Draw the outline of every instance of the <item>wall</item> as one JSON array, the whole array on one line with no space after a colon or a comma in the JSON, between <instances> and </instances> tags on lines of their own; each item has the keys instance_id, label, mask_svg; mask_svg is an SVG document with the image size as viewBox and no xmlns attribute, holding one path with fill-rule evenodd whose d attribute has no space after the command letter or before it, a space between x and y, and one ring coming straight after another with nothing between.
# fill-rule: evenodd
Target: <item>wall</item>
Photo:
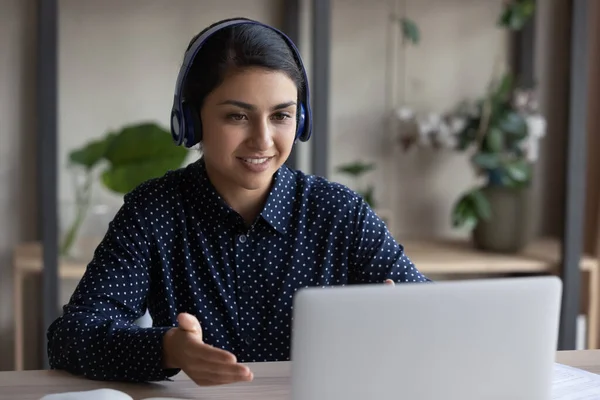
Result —
<instances>
[{"instance_id":1,"label":"wall","mask_svg":"<svg viewBox=\"0 0 600 400\"><path fill-rule=\"evenodd\" d=\"M12 271L11 264L12 250L15 244L22 240L31 240L36 233L35 152L34 131L35 127L30 114L34 108L34 49L35 31L31 28L34 24L35 12L33 0L0 0L0 222L0 370L10 369L12 365L13 334L12 327Z\"/></svg>"},{"instance_id":2,"label":"wall","mask_svg":"<svg viewBox=\"0 0 600 400\"><path fill-rule=\"evenodd\" d=\"M73 0L61 0L60 46L59 78L60 82L59 117L60 147L60 187L59 194L61 202L70 202L73 198L73 189L66 163L68 152L94 138L100 137L110 130L119 128L126 124L143 120L155 120L168 129L175 81L186 48L190 39L206 26L220 19L241 16L258 19L280 27L282 11L279 0L202 0L178 0L177 7L165 0L108 0L100 2ZM120 205L121 198L100 189L97 193L100 200L116 206ZM197 159L197 152L191 151L189 161Z\"/></svg>"},{"instance_id":3,"label":"wall","mask_svg":"<svg viewBox=\"0 0 600 400\"><path fill-rule=\"evenodd\" d=\"M506 62L507 34L495 26L502 4L501 0L486 1L472 0L383 1L334 0L333 4L331 110L331 172L340 164L358 159L377 161L378 169L370 178L376 183L377 195L381 207L392 212L394 229L399 239L409 236L452 236L461 234L450 227L450 214L453 203L462 192L475 182L465 156L447 153L416 149L406 152L390 143L391 133L385 122L396 105L405 104L420 111L445 111L467 98L471 99L483 93L490 79L494 64ZM401 34L391 15L405 15L414 20L421 28L422 40L418 46L401 48L402 44L395 39ZM342 176L333 176L341 182L352 184Z\"/></svg>"},{"instance_id":4,"label":"wall","mask_svg":"<svg viewBox=\"0 0 600 400\"><path fill-rule=\"evenodd\" d=\"M392 209L399 237L458 234L449 227L450 208L457 195L474 182L465 157L418 152L404 153L389 146L385 118L391 108L394 94L418 108L446 109L467 96L477 96L485 88L495 60L504 58L505 36L493 26L502 0L409 0L404 11L419 23L423 33L422 43L417 47L394 53L398 31L388 23L390 14L395 9L402 11L403 2L394 0L333 0L331 95L331 169L333 179L345 181L332 173L337 164L359 158L380 160L381 167L373 176L382 206ZM71 199L72 193L64 163L69 150L103 134L108 130L139 119L152 118L167 125L175 77L185 48L192 35L212 21L229 16L244 15L278 25L282 11L278 0L221 0L217 8L217 0L178 0L178 8L163 0L106 0L99 2L76 0L61 0L59 117L61 177L59 194L62 202ZM0 222L0 369L9 369L12 363L11 253L15 243L35 238L35 159L34 127L28 113L33 107L35 9L33 0L0 0ZM552 2L541 2L537 56L543 109L549 113L550 131L544 146L546 154L538 167L538 196L543 199L538 211L541 231L559 232L562 166L560 162L566 117L565 62L556 61L557 55L564 54L568 26L565 22L567 0L557 0ZM302 36L305 55L309 50L308 1L303 2ZM393 54L397 57L397 91L390 90L394 77L389 68ZM121 199L101 191L100 198L118 205ZM65 299L73 289L71 283L63 288L60 299ZM305 166L310 157L303 151L301 158Z\"/></svg>"}]
</instances>

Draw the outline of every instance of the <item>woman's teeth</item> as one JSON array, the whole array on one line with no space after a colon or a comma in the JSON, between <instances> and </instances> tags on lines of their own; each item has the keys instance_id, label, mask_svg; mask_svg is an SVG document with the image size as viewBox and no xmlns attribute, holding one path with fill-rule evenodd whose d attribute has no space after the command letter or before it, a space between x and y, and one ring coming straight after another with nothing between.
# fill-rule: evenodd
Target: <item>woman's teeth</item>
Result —
<instances>
[{"instance_id":1,"label":"woman's teeth","mask_svg":"<svg viewBox=\"0 0 600 400\"><path fill-rule=\"evenodd\" d=\"M255 158L251 159L245 158L242 160L244 161L251 164L261 164L267 161L270 158Z\"/></svg>"}]
</instances>

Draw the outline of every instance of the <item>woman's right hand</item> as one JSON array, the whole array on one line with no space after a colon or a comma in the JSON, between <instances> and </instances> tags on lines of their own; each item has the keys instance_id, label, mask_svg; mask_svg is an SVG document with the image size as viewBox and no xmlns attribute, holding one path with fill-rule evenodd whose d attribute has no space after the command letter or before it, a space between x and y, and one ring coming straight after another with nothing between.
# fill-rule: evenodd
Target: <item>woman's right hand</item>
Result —
<instances>
[{"instance_id":1,"label":"woman's right hand","mask_svg":"<svg viewBox=\"0 0 600 400\"><path fill-rule=\"evenodd\" d=\"M191 379L200 386L209 386L220 385L253 380L253 375L249 368L237 362L236 357L231 353L203 342L202 331L199 321L192 315L185 313L177 315L179 326L168 331L165 335L163 341L164 368L179 368Z\"/></svg>"}]
</instances>

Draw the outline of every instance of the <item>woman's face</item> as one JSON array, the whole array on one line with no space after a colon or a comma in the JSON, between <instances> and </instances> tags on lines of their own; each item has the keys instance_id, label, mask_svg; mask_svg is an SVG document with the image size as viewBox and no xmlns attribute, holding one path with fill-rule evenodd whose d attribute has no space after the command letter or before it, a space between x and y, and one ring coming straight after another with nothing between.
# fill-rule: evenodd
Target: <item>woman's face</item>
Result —
<instances>
[{"instance_id":1,"label":"woman's face","mask_svg":"<svg viewBox=\"0 0 600 400\"><path fill-rule=\"evenodd\" d=\"M222 192L239 195L241 190L264 192L269 190L273 175L289 156L295 138L297 89L295 83L284 73L258 68L250 68L229 73L222 84L206 96L201 112L203 132L202 147L208 173L216 188Z\"/></svg>"}]
</instances>

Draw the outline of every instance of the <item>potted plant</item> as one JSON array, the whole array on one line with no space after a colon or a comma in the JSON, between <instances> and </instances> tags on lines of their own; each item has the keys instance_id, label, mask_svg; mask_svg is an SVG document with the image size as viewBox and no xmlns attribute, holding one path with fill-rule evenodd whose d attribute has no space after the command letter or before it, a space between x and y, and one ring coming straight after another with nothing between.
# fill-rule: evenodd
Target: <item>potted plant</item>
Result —
<instances>
[{"instance_id":1,"label":"potted plant","mask_svg":"<svg viewBox=\"0 0 600 400\"><path fill-rule=\"evenodd\" d=\"M493 81L486 96L472 104L463 104L457 111L444 115L430 114L422 117L407 109L398 110L398 117L401 122L401 142L406 150L416 144L437 148L450 148L457 151L471 153L470 161L482 183L461 195L452 209L452 226L471 230L475 247L489 251L514 252L524 248L531 236L531 189L533 165L538 157L540 139L545 135L546 121L539 113L533 90L517 87L510 74L505 74L499 79Z\"/></svg>"},{"instance_id":2,"label":"potted plant","mask_svg":"<svg viewBox=\"0 0 600 400\"><path fill-rule=\"evenodd\" d=\"M63 257L68 257L77 239L81 227L90 209L93 184L98 172L101 184L110 192L122 195L126 194L145 181L163 175L169 170L177 169L182 165L188 153L186 149L173 145L170 133L158 124L151 122L143 122L125 126L119 131L107 133L103 138L90 141L80 148L71 151L68 158L69 166L81 172L80 177L74 184L75 198L74 215L60 242L59 255Z\"/></svg>"}]
</instances>

